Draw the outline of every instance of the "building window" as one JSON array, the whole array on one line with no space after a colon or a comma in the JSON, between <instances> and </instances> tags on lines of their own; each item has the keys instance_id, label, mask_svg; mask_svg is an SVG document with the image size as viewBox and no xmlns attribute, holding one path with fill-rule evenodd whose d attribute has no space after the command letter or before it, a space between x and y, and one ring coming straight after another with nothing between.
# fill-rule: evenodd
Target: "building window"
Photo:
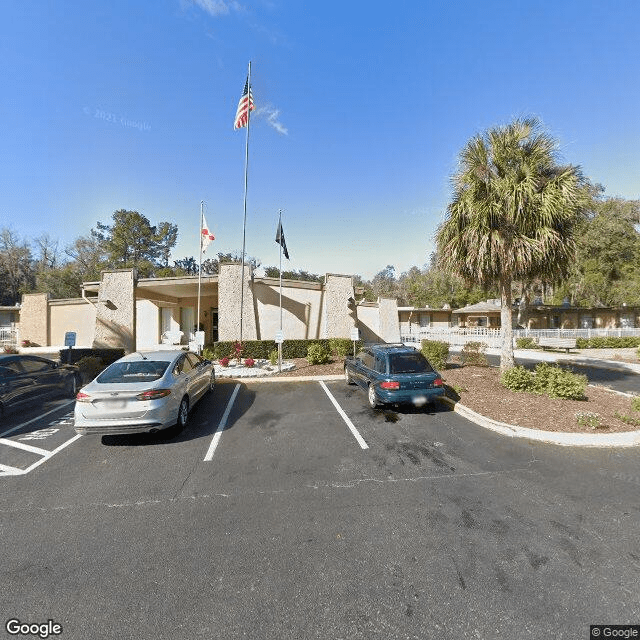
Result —
<instances>
[{"instance_id":1,"label":"building window","mask_svg":"<svg viewBox=\"0 0 640 640\"><path fill-rule=\"evenodd\" d=\"M590 329L593 328L593 317L590 315L582 315L580 319L580 328L586 329Z\"/></svg>"}]
</instances>

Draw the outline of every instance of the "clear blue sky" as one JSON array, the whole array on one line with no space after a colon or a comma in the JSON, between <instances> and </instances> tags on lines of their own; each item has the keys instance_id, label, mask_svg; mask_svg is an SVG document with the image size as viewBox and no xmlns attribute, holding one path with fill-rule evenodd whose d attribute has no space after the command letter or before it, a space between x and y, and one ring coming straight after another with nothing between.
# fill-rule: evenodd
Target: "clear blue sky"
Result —
<instances>
[{"instance_id":1,"label":"clear blue sky","mask_svg":"<svg viewBox=\"0 0 640 640\"><path fill-rule=\"evenodd\" d=\"M0 153L0 223L26 238L48 233L63 246L122 208L140 211L154 224L165 219L178 223L180 235L174 258L198 254L199 201L206 201L206 216L218 239L208 252L241 250L242 238L245 130L233 131L234 115L251 59L254 97L259 110L251 125L247 232L247 252L268 265L278 264L278 246L274 241L278 211L283 208L283 224L291 261L284 266L314 272L358 273L368 278L391 263L398 273L429 261L435 231L446 207L457 154L470 136L518 116L537 115L559 141L562 157L605 186L607 195L640 198L640 3L636 0L506 1L295 2L288 0L140 0L5 2L0 11L0 76L2 83Z\"/></svg>"}]
</instances>

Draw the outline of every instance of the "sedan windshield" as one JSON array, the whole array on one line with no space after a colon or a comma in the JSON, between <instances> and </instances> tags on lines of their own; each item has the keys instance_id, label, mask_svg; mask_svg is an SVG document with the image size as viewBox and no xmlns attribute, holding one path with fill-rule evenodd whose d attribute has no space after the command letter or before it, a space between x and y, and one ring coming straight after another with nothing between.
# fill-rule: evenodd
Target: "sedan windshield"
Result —
<instances>
[{"instance_id":1,"label":"sedan windshield","mask_svg":"<svg viewBox=\"0 0 640 640\"><path fill-rule=\"evenodd\" d=\"M105 384L110 383L147 382L156 380L163 376L168 366L169 362L165 361L147 361L119 362L114 363L96 378L97 382Z\"/></svg>"},{"instance_id":2,"label":"sedan windshield","mask_svg":"<svg viewBox=\"0 0 640 640\"><path fill-rule=\"evenodd\" d=\"M433 369L424 356L420 353L391 354L389 360L391 374L410 373L426 373L433 372Z\"/></svg>"}]
</instances>

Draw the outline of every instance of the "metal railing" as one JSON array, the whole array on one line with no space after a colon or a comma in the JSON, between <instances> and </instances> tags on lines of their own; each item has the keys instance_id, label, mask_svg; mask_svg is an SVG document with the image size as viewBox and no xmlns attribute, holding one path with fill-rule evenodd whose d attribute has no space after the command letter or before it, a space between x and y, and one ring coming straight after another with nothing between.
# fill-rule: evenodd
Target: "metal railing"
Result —
<instances>
[{"instance_id":1,"label":"metal railing","mask_svg":"<svg viewBox=\"0 0 640 640\"><path fill-rule=\"evenodd\" d=\"M463 345L469 342L482 342L491 348L499 348L501 344L501 330L496 328L474 327L475 328L439 329L424 329L401 334L401 340L406 343L419 342L424 339L442 341L454 346ZM531 338L536 339L541 337L570 338L615 337L640 337L640 328L619 328L599 329L592 328L588 329L513 329L514 343L517 338Z\"/></svg>"},{"instance_id":2,"label":"metal railing","mask_svg":"<svg viewBox=\"0 0 640 640\"><path fill-rule=\"evenodd\" d=\"M17 347L18 343L18 329L15 327L0 327L0 350L6 346Z\"/></svg>"}]
</instances>

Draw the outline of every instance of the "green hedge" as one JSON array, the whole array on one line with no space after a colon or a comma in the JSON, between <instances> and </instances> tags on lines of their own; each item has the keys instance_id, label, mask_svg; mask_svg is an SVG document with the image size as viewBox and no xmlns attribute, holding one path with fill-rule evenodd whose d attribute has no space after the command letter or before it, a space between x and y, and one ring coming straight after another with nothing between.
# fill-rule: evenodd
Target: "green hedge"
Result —
<instances>
[{"instance_id":1,"label":"green hedge","mask_svg":"<svg viewBox=\"0 0 640 640\"><path fill-rule=\"evenodd\" d=\"M310 345L318 345L336 357L341 358L353 353L353 343L350 339L332 338L330 339L316 339L306 340L300 339L284 341L282 347L283 358L287 359L300 358L307 358ZM274 340L247 340L243 342L242 358L250 357L256 359L269 359L270 353L278 348ZM206 346L203 352L204 357L215 360L234 354L234 347L235 341L220 341ZM362 348L364 342L356 341L356 351Z\"/></svg>"},{"instance_id":2,"label":"green hedge","mask_svg":"<svg viewBox=\"0 0 640 640\"><path fill-rule=\"evenodd\" d=\"M516 349L534 349L538 347L534 339L530 337L516 338Z\"/></svg>"},{"instance_id":3,"label":"green hedge","mask_svg":"<svg viewBox=\"0 0 640 640\"><path fill-rule=\"evenodd\" d=\"M537 363L534 373L521 366L514 367L504 372L501 377L501 384L511 390L528 392L547 395L553 398L580 400L584 399L588 380L585 375L577 374L545 362Z\"/></svg>"},{"instance_id":4,"label":"green hedge","mask_svg":"<svg viewBox=\"0 0 640 640\"><path fill-rule=\"evenodd\" d=\"M585 349L589 348L593 349L608 348L631 348L640 347L640 337L616 337L610 336L608 337L577 338L576 343L577 348L581 349Z\"/></svg>"},{"instance_id":5,"label":"green hedge","mask_svg":"<svg viewBox=\"0 0 640 640\"><path fill-rule=\"evenodd\" d=\"M443 341L427 340L426 339L421 341L421 352L436 369L441 370L446 368L450 348L448 343Z\"/></svg>"}]
</instances>

